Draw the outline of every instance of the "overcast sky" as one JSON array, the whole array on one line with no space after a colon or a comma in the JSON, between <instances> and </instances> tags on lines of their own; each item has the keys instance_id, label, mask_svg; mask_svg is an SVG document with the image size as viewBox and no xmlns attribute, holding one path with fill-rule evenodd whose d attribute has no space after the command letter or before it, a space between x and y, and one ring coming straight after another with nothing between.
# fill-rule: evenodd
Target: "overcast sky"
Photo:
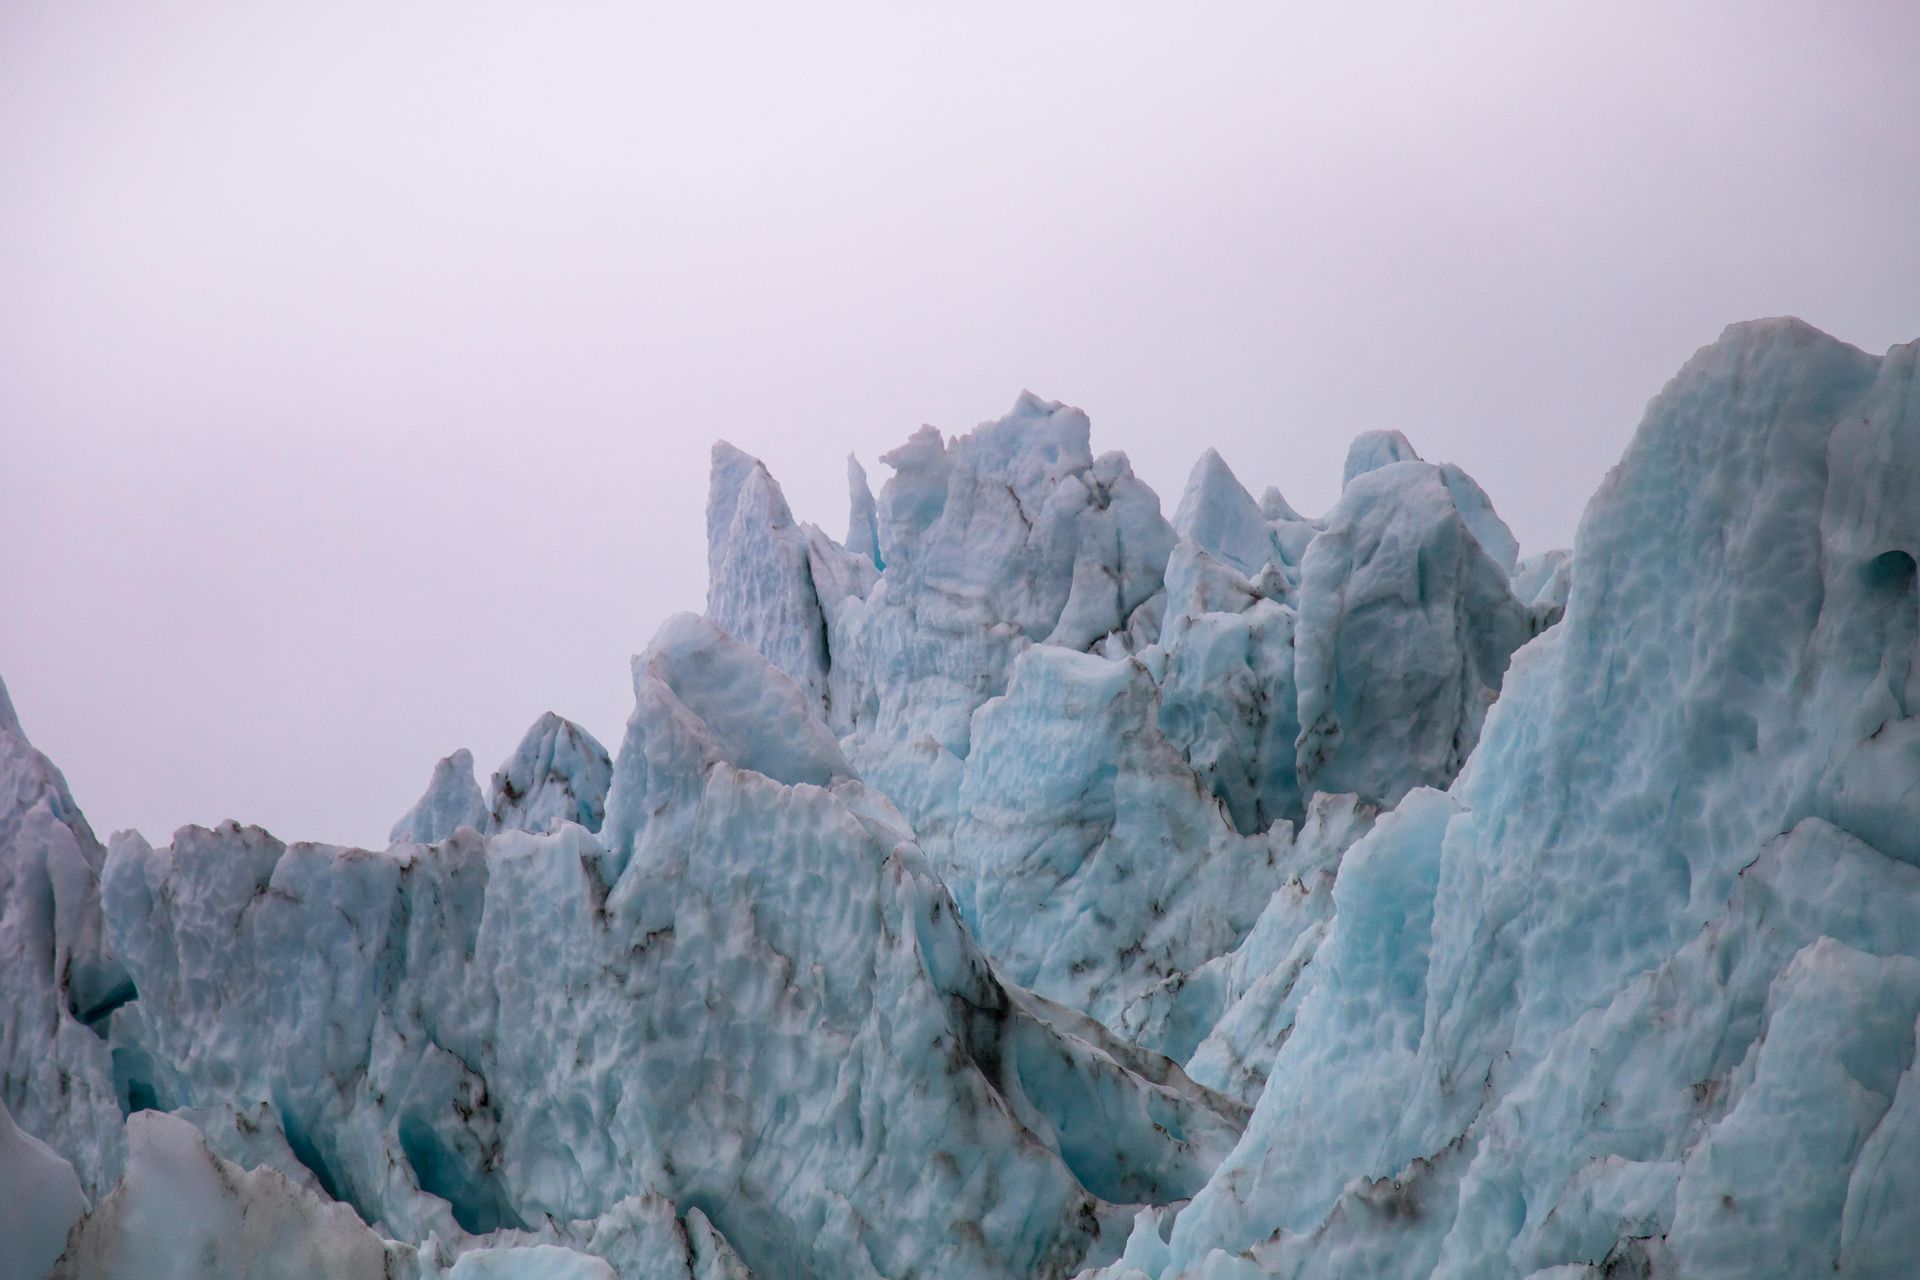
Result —
<instances>
[{"instance_id":1,"label":"overcast sky","mask_svg":"<svg viewBox=\"0 0 1920 1280\"><path fill-rule=\"evenodd\" d=\"M1530 552L1562 544L1653 393L1730 320L1791 312L1871 351L1920 336L1920 5L1908 3L1073 5L698 6L413 4L9 3L0 9L0 665L33 740L56 759L100 832L135 825L158 842L183 822L242 818L291 838L380 843L445 752L468 745L487 769L549 708L615 745L632 699L627 664L667 613L703 605L706 448L722 436L767 460L800 516L845 531L844 455L873 459L924 421L955 433L1006 411L1023 386L1091 413L1097 449L1124 448L1170 510L1194 456L1213 443L1254 491L1276 482L1303 511L1331 504L1348 439L1387 426L1478 477Z\"/></svg>"}]
</instances>

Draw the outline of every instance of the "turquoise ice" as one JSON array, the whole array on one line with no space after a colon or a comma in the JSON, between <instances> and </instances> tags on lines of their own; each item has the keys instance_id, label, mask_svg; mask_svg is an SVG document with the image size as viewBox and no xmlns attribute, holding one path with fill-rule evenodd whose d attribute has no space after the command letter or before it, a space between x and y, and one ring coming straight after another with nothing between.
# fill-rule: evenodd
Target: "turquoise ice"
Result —
<instances>
[{"instance_id":1,"label":"turquoise ice","mask_svg":"<svg viewBox=\"0 0 1920 1280\"><path fill-rule=\"evenodd\" d=\"M1080 1276L1087 1279L1907 1276L1920 1252L1920 669L1920 345L1871 357L1792 320L1733 326L1668 384L1585 513L1574 548L1524 555L1476 482L1389 431L1355 441L1334 509L1310 519L1205 451L1169 518L1121 453L1094 454L1084 413L1025 394L1006 417L952 438L926 427L889 455L878 492L850 459L847 541L797 519L765 466L722 443L712 457L707 612L671 618L633 664L634 710L615 752L557 716L542 717L482 792L470 752L451 753L380 851L301 843L238 824L96 840L59 773L0 704L0 1277L360 1275L694 1280Z\"/></svg>"}]
</instances>

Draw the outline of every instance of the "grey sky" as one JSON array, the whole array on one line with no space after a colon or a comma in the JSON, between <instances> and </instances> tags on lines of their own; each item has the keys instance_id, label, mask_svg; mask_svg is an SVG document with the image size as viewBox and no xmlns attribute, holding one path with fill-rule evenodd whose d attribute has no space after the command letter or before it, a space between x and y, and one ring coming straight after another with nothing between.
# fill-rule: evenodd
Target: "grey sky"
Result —
<instances>
[{"instance_id":1,"label":"grey sky","mask_svg":"<svg viewBox=\"0 0 1920 1280\"><path fill-rule=\"evenodd\" d=\"M443 754L465 744L489 767L549 708L615 744L631 701L626 662L668 612L702 605L705 450L720 435L767 460L801 516L844 532L843 455L874 459L924 421L954 432L1005 412L1022 386L1089 410L1097 448L1124 448L1170 510L1194 456L1214 443L1252 489L1276 482L1303 511L1331 503L1350 436L1388 426L1475 474L1531 552L1562 543L1653 392L1729 320L1791 312L1873 351L1920 335L1920 5L1897 3L886 6L639 15L637 6L13 3L0 18L0 662L28 733L61 764L94 825L165 838L178 823L240 817L290 837L379 843Z\"/></svg>"}]
</instances>

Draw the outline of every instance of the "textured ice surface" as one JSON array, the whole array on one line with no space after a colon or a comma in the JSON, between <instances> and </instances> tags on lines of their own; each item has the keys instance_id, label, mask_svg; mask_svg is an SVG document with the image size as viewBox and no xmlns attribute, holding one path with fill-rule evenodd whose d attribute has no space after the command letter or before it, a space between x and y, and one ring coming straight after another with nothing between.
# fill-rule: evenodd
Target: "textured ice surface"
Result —
<instances>
[{"instance_id":1,"label":"textured ice surface","mask_svg":"<svg viewBox=\"0 0 1920 1280\"><path fill-rule=\"evenodd\" d=\"M767 469L724 444L713 453L708 615L671 618L633 665L635 708L615 757L558 716L542 717L482 796L467 752L447 757L385 851L294 843L236 824L100 843L0 696L0 1277L353 1275L731 1280L783 1277L1583 1277L1908 1276L1920 1251L1920 670L1919 349L1872 358L1792 321L1738 325L1681 370L1587 510L1574 550L1525 558L1475 482L1388 432L1355 441L1337 506L1310 520L1203 454L1169 522L1120 454L1093 455L1084 414L1026 395L1006 418L951 439L928 427L890 454L878 498L852 461L847 543L795 519Z\"/></svg>"},{"instance_id":2,"label":"textured ice surface","mask_svg":"<svg viewBox=\"0 0 1920 1280\"><path fill-rule=\"evenodd\" d=\"M462 747L436 764L427 789L418 802L392 828L389 838L392 843L437 843L449 838L463 826L483 832L490 828L491 816L475 777L473 755Z\"/></svg>"},{"instance_id":3,"label":"textured ice surface","mask_svg":"<svg viewBox=\"0 0 1920 1280\"><path fill-rule=\"evenodd\" d=\"M1084 414L1025 395L1007 417L950 441L928 427L883 460L895 470L874 508L878 559L847 552L811 528L797 531L765 470L723 447L715 455L711 600L811 600L824 621L824 654L797 666L783 660L812 621L771 635L757 622L735 630L771 660L828 688L826 714L855 770L898 806L988 953L1016 981L1110 1022L1146 989L1235 949L1285 876L1293 834L1317 792L1359 793L1358 804L1391 803L1411 785L1449 783L1472 747L1509 655L1541 622L1507 587L1513 542L1477 486L1455 468L1419 464L1358 480L1326 522L1304 520L1274 490L1259 504L1212 450L1198 460L1171 527L1120 455L1092 456ZM743 486L764 490L778 538L742 537ZM864 528L864 476L853 476L854 531Z\"/></svg>"},{"instance_id":4,"label":"textured ice surface","mask_svg":"<svg viewBox=\"0 0 1920 1280\"><path fill-rule=\"evenodd\" d=\"M423 797L394 825L389 838L394 843L440 843L466 827L482 834L510 830L549 833L570 822L597 832L603 823L612 762L605 748L580 726L548 712L533 724L513 753L492 776L488 794L484 799L475 780L472 753L462 748L437 763Z\"/></svg>"},{"instance_id":5,"label":"textured ice surface","mask_svg":"<svg viewBox=\"0 0 1920 1280\"><path fill-rule=\"evenodd\" d=\"M579 823L371 851L283 843L253 827L185 828L159 850L132 833L114 841L101 891L115 945L141 995L114 1014L113 1057L130 1104L179 1112L232 1157L343 1205L379 1232L339 1246L538 1231L640 1276L647 1261L606 1224L636 1194L702 1214L759 1275L898 1276L950 1265L981 1276L1070 1272L1123 1218L1114 1206L1187 1197L1235 1140L1245 1111L1080 1017L1001 983L987 966L891 804L858 782L803 692L758 655L699 618L670 621L635 668L636 706L614 781L604 844ZM301 1207L287 1233L319 1232ZM103 1250L130 1232L105 1224ZM290 1157L312 1177L281 1177Z\"/></svg>"},{"instance_id":6,"label":"textured ice surface","mask_svg":"<svg viewBox=\"0 0 1920 1280\"><path fill-rule=\"evenodd\" d=\"M834 707L835 727L850 738L851 755L861 766L918 760L926 742L957 758L969 750L971 714L987 699L1004 691L1011 662L1024 649L1044 641L1081 651L1125 627L1135 611L1159 590L1173 535L1152 492L1133 476L1123 454L1091 455L1088 420L1080 411L1025 394L1008 416L949 442L927 428L883 459L896 469L879 497L878 527L884 571L862 600L844 600L828 635L836 667L845 669L847 696Z\"/></svg>"},{"instance_id":7,"label":"textured ice surface","mask_svg":"<svg viewBox=\"0 0 1920 1280\"><path fill-rule=\"evenodd\" d=\"M949 878L982 943L1009 978L1109 1022L1145 988L1233 948L1251 927L1265 899L1279 886L1294 840L1286 823L1244 836L1224 819L1220 803L1155 726L1157 691L1147 667L1138 659L1113 660L1042 645L1016 659L1009 690L974 715L972 750L964 766L949 857Z\"/></svg>"},{"instance_id":8,"label":"textured ice surface","mask_svg":"<svg viewBox=\"0 0 1920 1280\"><path fill-rule=\"evenodd\" d=\"M710 585L706 613L716 624L755 647L824 707L827 694L827 664L825 624L809 568L806 534L797 526L779 486L759 461L720 441L713 448L707 519Z\"/></svg>"},{"instance_id":9,"label":"textured ice surface","mask_svg":"<svg viewBox=\"0 0 1920 1280\"><path fill-rule=\"evenodd\" d=\"M392 1280L720 1280L750 1280L750 1274L697 1209L677 1220L670 1205L656 1197L634 1197L578 1233L593 1249L628 1260L620 1270L601 1257L524 1232L499 1232L485 1245L430 1236L418 1246L385 1239L346 1207L302 1179L289 1178L271 1167L237 1164L218 1155L194 1127L173 1115L144 1110L128 1118L131 1152L126 1176L68 1239L64 1225L60 1234L65 1253L51 1273L58 1280L308 1280L314 1277L388 1277ZM58 1245L33 1277L43 1275L61 1249Z\"/></svg>"},{"instance_id":10,"label":"textured ice surface","mask_svg":"<svg viewBox=\"0 0 1920 1280\"><path fill-rule=\"evenodd\" d=\"M877 506L869 485L866 471L855 455L848 456L849 507L849 530L845 544L846 550L873 563L876 569L885 568L879 545Z\"/></svg>"},{"instance_id":11,"label":"textured ice surface","mask_svg":"<svg viewBox=\"0 0 1920 1280\"><path fill-rule=\"evenodd\" d=\"M1537 615L1550 615L1555 622L1563 613L1570 592L1573 564L1570 551L1555 550L1526 558L1518 562L1511 579L1511 588L1516 598L1529 605Z\"/></svg>"},{"instance_id":12,"label":"textured ice surface","mask_svg":"<svg viewBox=\"0 0 1920 1280\"><path fill-rule=\"evenodd\" d=\"M606 796L611 779L611 761L606 749L580 726L548 712L532 726L508 761L493 775L488 806L492 831L515 829L547 834L569 821L596 832L603 822Z\"/></svg>"},{"instance_id":13,"label":"textured ice surface","mask_svg":"<svg viewBox=\"0 0 1920 1280\"><path fill-rule=\"evenodd\" d=\"M40 1280L63 1252L69 1230L87 1210L87 1201L72 1166L55 1151L17 1127L4 1107L0 1105L0 1246L0 1280Z\"/></svg>"},{"instance_id":14,"label":"textured ice surface","mask_svg":"<svg viewBox=\"0 0 1920 1280\"><path fill-rule=\"evenodd\" d=\"M125 1148L110 1049L95 1031L116 1005L131 994L124 971L107 944L97 882L105 854L75 803L59 770L26 740L5 689L0 685L0 874L0 1103L25 1130L71 1161L86 1188L97 1193L118 1176Z\"/></svg>"},{"instance_id":15,"label":"textured ice surface","mask_svg":"<svg viewBox=\"0 0 1920 1280\"><path fill-rule=\"evenodd\" d=\"M1421 460L1420 456L1406 436L1397 430L1372 430L1360 434L1350 445L1343 469L1343 488L1361 476L1394 463Z\"/></svg>"},{"instance_id":16,"label":"textured ice surface","mask_svg":"<svg viewBox=\"0 0 1920 1280\"><path fill-rule=\"evenodd\" d=\"M1253 499L1217 452L1209 448L1193 469L1173 520L1176 533L1252 579L1267 565L1297 565L1301 547L1289 533L1304 522L1292 513L1276 490L1269 490L1278 518L1270 518Z\"/></svg>"},{"instance_id":17,"label":"textured ice surface","mask_svg":"<svg viewBox=\"0 0 1920 1280\"><path fill-rule=\"evenodd\" d=\"M1876 360L1791 321L1738 326L1694 359L1650 407L1645 425L1582 521L1566 621L1517 655L1470 766L1449 797L1416 792L1346 855L1333 891L1335 912L1244 1140L1177 1222L1151 1275L1473 1276L1580 1275L1901 1275L1920 1251L1911 1156L1912 1075L1920 884L1914 880L1912 707L1920 408L1913 395L1915 347Z\"/></svg>"},{"instance_id":18,"label":"textured ice surface","mask_svg":"<svg viewBox=\"0 0 1920 1280\"><path fill-rule=\"evenodd\" d=\"M386 1276L404 1272L405 1249L390 1245L359 1220L348 1206L304 1190L270 1169L245 1170L212 1156L197 1131L183 1119L144 1110L129 1117L130 1154L126 1176L82 1223L51 1274L61 1280L300 1280L315 1276Z\"/></svg>"},{"instance_id":19,"label":"textured ice surface","mask_svg":"<svg viewBox=\"0 0 1920 1280\"><path fill-rule=\"evenodd\" d=\"M1413 786L1446 786L1472 751L1513 651L1533 634L1532 617L1509 590L1510 550L1504 565L1489 557L1444 469L1420 461L1391 462L1353 477L1303 559L1295 665L1299 723L1297 771L1303 789L1355 793L1370 801L1393 805Z\"/></svg>"}]
</instances>

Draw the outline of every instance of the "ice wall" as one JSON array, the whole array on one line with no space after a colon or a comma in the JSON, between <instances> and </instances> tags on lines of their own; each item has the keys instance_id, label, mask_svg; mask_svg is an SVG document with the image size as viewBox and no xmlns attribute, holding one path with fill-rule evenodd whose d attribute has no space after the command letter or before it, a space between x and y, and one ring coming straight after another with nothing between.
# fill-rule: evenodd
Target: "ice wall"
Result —
<instances>
[{"instance_id":1,"label":"ice wall","mask_svg":"<svg viewBox=\"0 0 1920 1280\"><path fill-rule=\"evenodd\" d=\"M236 824L100 843L0 697L0 1275L309 1275L639 1277L1521 1277L1906 1276L1920 1250L1920 1087L1912 1083L1920 998L1919 347L1872 357L1789 320L1735 326L1681 370L1587 510L1574 550L1525 557L1474 481L1389 432L1356 440L1336 507L1310 519L1203 453L1169 522L1120 454L1093 455L1085 415L1026 394L1007 417L951 439L927 427L890 455L878 497L851 461L847 543L796 519L764 466L724 444L713 453L707 616L672 618L634 664L634 711L615 754L557 716L542 717L481 793L468 752L449 755L383 851L294 843Z\"/></svg>"},{"instance_id":2,"label":"ice wall","mask_svg":"<svg viewBox=\"0 0 1920 1280\"><path fill-rule=\"evenodd\" d=\"M1132 1206L1188 1197L1236 1140L1246 1110L1079 1015L1001 982L983 958L893 805L858 781L803 689L703 618L669 622L635 666L635 708L608 795L605 840L575 820L543 832L496 824L381 852L282 842L255 827L185 828L159 849L132 832L115 837L93 902L136 997L114 1009L104 1043L69 1013L60 1024L111 1061L110 1123L76 1136L61 1125L87 1113L28 1094L24 1111L108 1192L124 1109L134 1121L135 1166L74 1238L70 1274L136 1274L151 1249L212 1253L214 1274L354 1273L378 1256L395 1272L427 1275L477 1250L527 1245L600 1256L622 1276L656 1275L647 1240L619 1227L642 1204L665 1204L683 1235L706 1229L760 1276L904 1276L952 1265L979 1276L1062 1275L1115 1250ZM515 759L547 760L567 733L546 721Z\"/></svg>"},{"instance_id":3,"label":"ice wall","mask_svg":"<svg viewBox=\"0 0 1920 1280\"><path fill-rule=\"evenodd\" d=\"M988 953L1016 981L1112 1024L1130 1000L1235 948L1299 859L1294 832L1315 795L1346 795L1349 809L1393 804L1413 786L1449 784L1472 749L1512 651L1558 615L1513 596L1514 542L1479 488L1457 468L1420 462L1401 437L1355 444L1366 465L1325 520L1301 518L1274 489L1258 504L1213 450L1198 461L1170 526L1120 453L1093 457L1084 414L1025 394L1006 417L951 440L928 427L881 460L894 469L874 508L876 555L848 553L811 526L796 526L765 468L726 446L716 447L709 526L716 621L753 600L792 601L736 630L808 689L825 687L825 715L858 773L898 805ZM851 477L854 532L867 528L864 471Z\"/></svg>"},{"instance_id":4,"label":"ice wall","mask_svg":"<svg viewBox=\"0 0 1920 1280\"><path fill-rule=\"evenodd\" d=\"M1346 855L1332 893L1334 908L1245 1138L1156 1249L1143 1246L1110 1273L1164 1276L1899 1275L1920 1252L1912 1154L1892 1154L1911 1134L1920 891L1910 820L1896 830L1885 815L1912 812L1920 762L1911 745L1920 410L1912 346L1875 359L1792 321L1737 326L1695 358L1653 403L1632 447L1585 513L1565 621L1518 655L1472 762L1449 796L1417 791Z\"/></svg>"}]
</instances>

